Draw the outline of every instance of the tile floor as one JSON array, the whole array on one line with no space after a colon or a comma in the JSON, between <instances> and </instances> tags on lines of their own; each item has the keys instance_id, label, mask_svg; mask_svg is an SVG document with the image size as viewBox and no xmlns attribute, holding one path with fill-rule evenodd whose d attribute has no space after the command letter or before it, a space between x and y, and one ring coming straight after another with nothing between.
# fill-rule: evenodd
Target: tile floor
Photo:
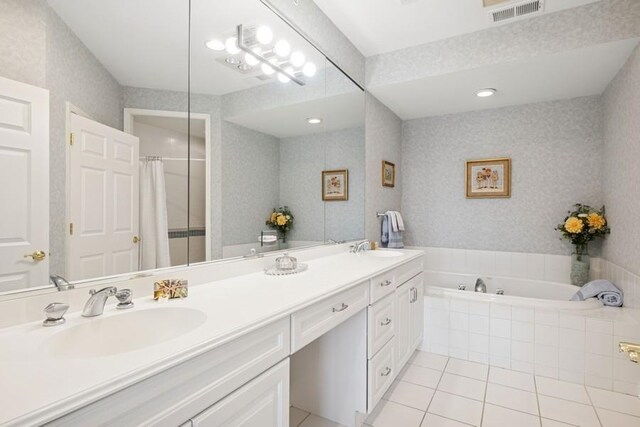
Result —
<instances>
[{"instance_id":1,"label":"tile floor","mask_svg":"<svg viewBox=\"0 0 640 427\"><path fill-rule=\"evenodd\" d=\"M569 426L592 427L640 427L640 398L604 390L456 359L424 352L416 351L408 364L366 421L365 427L466 427L471 426L494 427L564 427ZM290 427L339 427L339 424L291 407Z\"/></svg>"}]
</instances>

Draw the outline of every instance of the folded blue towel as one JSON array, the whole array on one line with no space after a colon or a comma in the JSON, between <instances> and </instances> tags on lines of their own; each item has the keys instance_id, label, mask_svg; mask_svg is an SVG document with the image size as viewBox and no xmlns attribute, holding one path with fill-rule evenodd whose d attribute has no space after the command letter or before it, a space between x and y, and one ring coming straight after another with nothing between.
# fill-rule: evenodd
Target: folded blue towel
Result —
<instances>
[{"instance_id":1,"label":"folded blue towel","mask_svg":"<svg viewBox=\"0 0 640 427\"><path fill-rule=\"evenodd\" d=\"M381 241L382 247L391 248L404 248L403 240L402 231L393 231L391 215L388 213L383 217L381 227Z\"/></svg>"},{"instance_id":2,"label":"folded blue towel","mask_svg":"<svg viewBox=\"0 0 640 427\"><path fill-rule=\"evenodd\" d=\"M582 301L586 299L595 297L599 299L603 304L608 306L619 307L623 305L623 295L622 291L609 281L605 280L595 280L585 284L585 285L581 287L571 299L571 301Z\"/></svg>"}]
</instances>

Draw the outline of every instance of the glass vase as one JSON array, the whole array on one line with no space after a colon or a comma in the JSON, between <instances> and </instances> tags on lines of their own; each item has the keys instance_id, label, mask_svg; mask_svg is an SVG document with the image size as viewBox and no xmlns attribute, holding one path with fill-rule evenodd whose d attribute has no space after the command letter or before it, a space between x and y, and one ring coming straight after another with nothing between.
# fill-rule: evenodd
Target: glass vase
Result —
<instances>
[{"instance_id":1,"label":"glass vase","mask_svg":"<svg viewBox=\"0 0 640 427\"><path fill-rule=\"evenodd\" d=\"M573 285L582 286L589 281L590 265L590 257L588 253L588 245L584 244L585 245L575 245L575 249L571 259L571 269L570 280Z\"/></svg>"}]
</instances>

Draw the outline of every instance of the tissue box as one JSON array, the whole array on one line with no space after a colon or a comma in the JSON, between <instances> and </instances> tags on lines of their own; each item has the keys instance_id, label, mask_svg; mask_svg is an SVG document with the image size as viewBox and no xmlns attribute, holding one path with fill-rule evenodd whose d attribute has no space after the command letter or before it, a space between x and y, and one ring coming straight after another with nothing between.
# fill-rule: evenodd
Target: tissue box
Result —
<instances>
[{"instance_id":1,"label":"tissue box","mask_svg":"<svg viewBox=\"0 0 640 427\"><path fill-rule=\"evenodd\" d=\"M181 279L170 279L166 280L156 281L154 284L154 300L165 299L186 298L188 295L188 281Z\"/></svg>"}]
</instances>

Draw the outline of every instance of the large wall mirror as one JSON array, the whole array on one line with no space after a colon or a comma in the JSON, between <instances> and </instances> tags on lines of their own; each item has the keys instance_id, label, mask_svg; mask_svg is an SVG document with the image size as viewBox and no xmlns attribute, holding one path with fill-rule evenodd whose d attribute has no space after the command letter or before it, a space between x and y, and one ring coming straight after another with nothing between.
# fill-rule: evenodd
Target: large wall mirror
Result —
<instances>
[{"instance_id":1,"label":"large wall mirror","mask_svg":"<svg viewBox=\"0 0 640 427\"><path fill-rule=\"evenodd\" d=\"M0 293L18 296L21 291L54 287L50 276L59 276L73 283L126 274L272 251L360 238L364 235L364 92L308 41L259 0L210 1L102 0L43 0L39 2L10 2L5 12L14 26L1 29L27 42L2 47L9 54L0 59L0 242Z\"/></svg>"}]
</instances>

